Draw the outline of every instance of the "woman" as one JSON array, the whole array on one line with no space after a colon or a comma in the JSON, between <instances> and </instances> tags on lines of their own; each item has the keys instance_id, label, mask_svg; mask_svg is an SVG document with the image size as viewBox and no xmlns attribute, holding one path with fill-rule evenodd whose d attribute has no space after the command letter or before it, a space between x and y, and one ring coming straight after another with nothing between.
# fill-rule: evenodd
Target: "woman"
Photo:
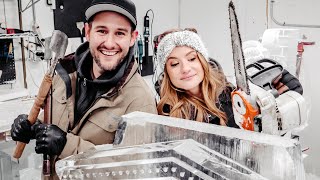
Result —
<instances>
[{"instance_id":1,"label":"woman","mask_svg":"<svg viewBox=\"0 0 320 180\"><path fill-rule=\"evenodd\" d=\"M163 77L160 89L160 99L157 108L159 114L169 116L193 120L232 127L239 128L234 119L232 107L231 94L233 88L232 84L228 83L221 69L217 64L212 63L209 58L207 50L199 36L197 34L195 29L186 29L184 30L170 30L160 35L161 40L158 46L157 53L157 58L163 71ZM303 89L298 79L284 69L281 76L273 81L272 84L279 94L281 94L289 90L295 91L301 94L303 93Z\"/></svg>"},{"instance_id":2,"label":"woman","mask_svg":"<svg viewBox=\"0 0 320 180\"><path fill-rule=\"evenodd\" d=\"M160 100L157 107L159 115L164 115L181 118L221 125L238 128L234 120L232 108L231 96L232 86L226 80L226 78L223 73L216 68L212 68L208 62L209 59L207 50L202 41L194 29L187 29L185 30L173 30L165 32L161 36L163 37L158 46L157 53L157 58L163 69L164 75L161 83L160 94Z\"/></svg>"}]
</instances>

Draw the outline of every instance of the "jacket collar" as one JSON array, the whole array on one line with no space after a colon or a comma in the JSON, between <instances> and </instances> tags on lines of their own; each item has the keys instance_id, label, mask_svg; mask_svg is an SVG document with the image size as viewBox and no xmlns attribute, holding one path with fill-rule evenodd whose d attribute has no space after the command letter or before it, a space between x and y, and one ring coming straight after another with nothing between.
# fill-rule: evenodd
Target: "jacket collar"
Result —
<instances>
[{"instance_id":1,"label":"jacket collar","mask_svg":"<svg viewBox=\"0 0 320 180\"><path fill-rule=\"evenodd\" d=\"M136 61L134 60L135 61L131 61L128 67L128 68L123 76L120 80L115 87L111 88L108 92L101 96L106 97L111 97L117 94L129 81L137 71L138 67L138 65Z\"/></svg>"},{"instance_id":2,"label":"jacket collar","mask_svg":"<svg viewBox=\"0 0 320 180\"><path fill-rule=\"evenodd\" d=\"M122 100L124 99L120 98L116 98L114 99L111 97L113 97L118 94L119 91L127 84L137 71L138 67L138 65L136 61L132 61L130 64L126 73L123 77L118 83L115 87L111 88L108 92L101 96L103 97L107 97L102 101L100 101L100 100L85 113L79 122L76 126L72 128L72 133L77 134L81 129L84 123L84 121L91 112L96 109L100 107L112 107L116 105Z\"/></svg>"}]
</instances>

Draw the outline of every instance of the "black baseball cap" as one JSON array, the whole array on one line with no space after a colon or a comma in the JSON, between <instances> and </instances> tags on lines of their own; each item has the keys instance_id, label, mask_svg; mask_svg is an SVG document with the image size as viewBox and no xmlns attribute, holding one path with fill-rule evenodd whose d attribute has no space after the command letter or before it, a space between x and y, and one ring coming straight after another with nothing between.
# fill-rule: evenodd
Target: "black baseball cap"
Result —
<instances>
[{"instance_id":1,"label":"black baseball cap","mask_svg":"<svg viewBox=\"0 0 320 180\"><path fill-rule=\"evenodd\" d=\"M107 11L111 11L119 13L123 15L129 19L134 26L135 28L137 24L136 13L136 8L134 3L130 0L93 0L88 8L86 9L85 14L87 21L91 18L96 14L100 12Z\"/></svg>"}]
</instances>

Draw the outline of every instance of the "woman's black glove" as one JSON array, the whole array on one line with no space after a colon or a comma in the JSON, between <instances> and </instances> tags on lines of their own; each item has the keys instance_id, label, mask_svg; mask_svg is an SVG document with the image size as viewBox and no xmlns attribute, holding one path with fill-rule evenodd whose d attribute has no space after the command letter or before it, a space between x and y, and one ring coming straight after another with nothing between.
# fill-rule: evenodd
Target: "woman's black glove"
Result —
<instances>
[{"instance_id":1,"label":"woman's black glove","mask_svg":"<svg viewBox=\"0 0 320 180\"><path fill-rule=\"evenodd\" d=\"M301 84L297 78L291 74L286 70L284 69L281 77L279 78L281 79L277 79L273 82L273 86L278 90L279 94L281 94L289 90L295 91L301 94L302 96L303 92L303 89Z\"/></svg>"},{"instance_id":2,"label":"woman's black glove","mask_svg":"<svg viewBox=\"0 0 320 180\"><path fill-rule=\"evenodd\" d=\"M66 137L67 133L62 130L57 126L55 125L39 124L35 126L34 125L34 129L36 134L36 145L35 149L36 153L41 154L56 155L60 155L67 141Z\"/></svg>"},{"instance_id":3,"label":"woman's black glove","mask_svg":"<svg viewBox=\"0 0 320 180\"><path fill-rule=\"evenodd\" d=\"M11 136L14 141L19 141L25 143L29 143L31 139L35 139L35 133L36 132L32 131L32 126L29 120L28 119L28 115L24 114L20 114L14 121L11 127Z\"/></svg>"}]
</instances>

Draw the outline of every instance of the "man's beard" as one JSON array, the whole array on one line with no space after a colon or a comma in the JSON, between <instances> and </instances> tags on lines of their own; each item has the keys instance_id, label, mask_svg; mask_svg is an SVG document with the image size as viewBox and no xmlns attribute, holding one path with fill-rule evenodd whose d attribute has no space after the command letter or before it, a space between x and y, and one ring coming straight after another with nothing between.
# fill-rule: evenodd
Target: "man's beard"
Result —
<instances>
[{"instance_id":1,"label":"man's beard","mask_svg":"<svg viewBox=\"0 0 320 180\"><path fill-rule=\"evenodd\" d=\"M114 70L120 65L123 60L123 59L117 61L117 64L112 65L114 66L103 67L101 63L100 59L96 58L94 58L94 60L98 67L105 72L106 71L110 71Z\"/></svg>"},{"instance_id":2,"label":"man's beard","mask_svg":"<svg viewBox=\"0 0 320 180\"><path fill-rule=\"evenodd\" d=\"M97 57L97 56L92 53L94 52L91 52L91 53L93 57L93 59L97 65L103 72L115 70L121 63L124 59L126 57L122 57L122 58L117 60L116 64L112 65L113 66L109 65L107 67L103 67L103 66L100 59L98 58Z\"/></svg>"}]
</instances>

